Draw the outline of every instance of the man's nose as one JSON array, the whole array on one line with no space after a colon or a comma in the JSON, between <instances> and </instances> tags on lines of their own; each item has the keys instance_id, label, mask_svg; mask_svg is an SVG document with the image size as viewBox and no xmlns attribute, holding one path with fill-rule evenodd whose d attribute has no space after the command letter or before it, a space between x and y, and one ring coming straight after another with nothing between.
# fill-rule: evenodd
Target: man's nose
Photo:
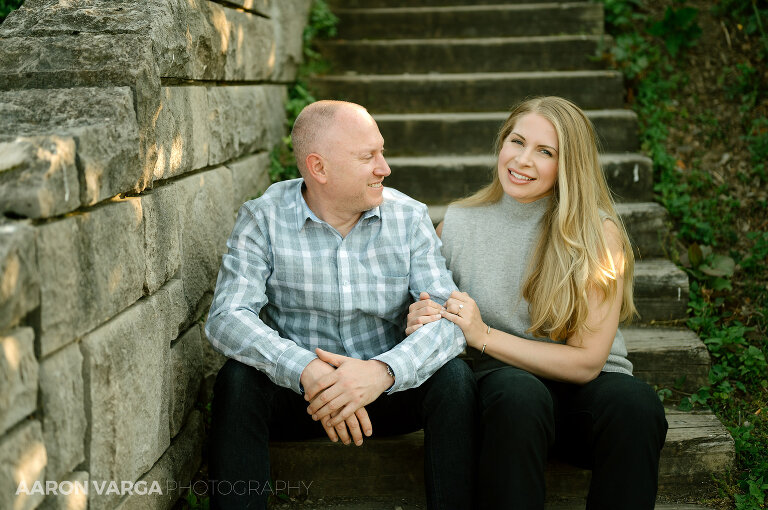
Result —
<instances>
[{"instance_id":1,"label":"man's nose","mask_svg":"<svg viewBox=\"0 0 768 510\"><path fill-rule=\"evenodd\" d=\"M379 155L378 158L377 164L374 171L376 175L379 175L385 177L391 174L391 170L383 155Z\"/></svg>"}]
</instances>

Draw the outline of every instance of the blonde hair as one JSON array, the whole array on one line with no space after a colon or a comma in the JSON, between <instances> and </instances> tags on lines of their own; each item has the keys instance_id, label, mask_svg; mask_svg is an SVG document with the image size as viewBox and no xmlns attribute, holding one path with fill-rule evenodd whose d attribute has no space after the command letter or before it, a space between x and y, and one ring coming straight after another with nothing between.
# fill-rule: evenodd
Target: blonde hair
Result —
<instances>
[{"instance_id":1,"label":"blonde hair","mask_svg":"<svg viewBox=\"0 0 768 510\"><path fill-rule=\"evenodd\" d=\"M559 150L557 176L549 207L542 220L541 233L528 265L526 280L522 288L522 296L528 301L531 324L528 334L563 341L585 326L588 313L588 292L592 289L601 290L604 299L613 299L617 289L617 277L623 272L624 281L620 321L630 320L637 312L633 300L634 257L626 231L616 212L599 160L597 140L592 124L582 111L571 102L559 97L539 97L524 101L514 108L500 130L496 142L496 155L500 152L505 140L521 117L533 112L551 122L557 134ZM497 170L492 182L474 194L455 203L468 207L498 202L504 194ZM624 254L622 267L615 266L604 235L601 212L617 226Z\"/></svg>"}]
</instances>

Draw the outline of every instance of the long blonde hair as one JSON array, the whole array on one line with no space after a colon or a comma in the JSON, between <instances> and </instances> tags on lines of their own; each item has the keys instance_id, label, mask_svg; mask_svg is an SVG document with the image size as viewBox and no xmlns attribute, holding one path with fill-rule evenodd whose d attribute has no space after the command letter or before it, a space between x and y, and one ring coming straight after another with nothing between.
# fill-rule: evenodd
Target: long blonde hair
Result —
<instances>
[{"instance_id":1,"label":"long blonde hair","mask_svg":"<svg viewBox=\"0 0 768 510\"><path fill-rule=\"evenodd\" d=\"M522 296L528 301L531 324L528 334L563 341L585 326L588 313L588 290L599 289L605 299L612 299L617 289L617 277L623 272L624 281L620 321L630 320L637 312L633 300L634 257L626 231L616 212L599 160L596 134L591 122L576 105L560 97L539 97L524 101L514 108L500 130L496 142L496 155L500 153L504 141L522 116L535 113L550 121L558 136L558 158L557 177L548 209L543 217L540 236L528 265L526 280L522 288ZM456 203L468 207L498 202L504 194L498 171L494 171L492 182L471 196ZM616 224L620 235L624 254L622 267L615 266L604 236L601 213Z\"/></svg>"}]
</instances>

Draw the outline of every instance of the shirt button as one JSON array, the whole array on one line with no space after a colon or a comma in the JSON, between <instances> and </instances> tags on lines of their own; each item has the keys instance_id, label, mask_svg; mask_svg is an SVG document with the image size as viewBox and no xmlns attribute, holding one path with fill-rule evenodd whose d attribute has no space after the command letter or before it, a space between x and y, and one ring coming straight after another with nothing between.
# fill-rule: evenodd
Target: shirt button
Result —
<instances>
[{"instance_id":1,"label":"shirt button","mask_svg":"<svg viewBox=\"0 0 768 510\"><path fill-rule=\"evenodd\" d=\"M344 281L346 282L343 282L343 286L346 287L350 287L350 283L348 281Z\"/></svg>"}]
</instances>

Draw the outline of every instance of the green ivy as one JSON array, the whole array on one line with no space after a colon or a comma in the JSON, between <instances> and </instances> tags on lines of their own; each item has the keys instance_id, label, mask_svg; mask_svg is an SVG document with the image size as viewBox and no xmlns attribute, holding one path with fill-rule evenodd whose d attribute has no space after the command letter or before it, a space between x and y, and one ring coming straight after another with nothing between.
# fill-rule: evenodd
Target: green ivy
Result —
<instances>
[{"instance_id":1,"label":"green ivy","mask_svg":"<svg viewBox=\"0 0 768 510\"><path fill-rule=\"evenodd\" d=\"M315 47L314 42L321 38L330 38L335 36L338 19L323 0L314 0L311 8L308 24L303 31L303 62L298 71L296 81L288 87L288 98L285 106L287 129L290 131L298 115L304 107L316 101L308 85L307 80L310 75L326 71L329 67ZM290 137L286 136L272 150L270 156L270 178L272 182L300 177L293 153Z\"/></svg>"},{"instance_id":2,"label":"green ivy","mask_svg":"<svg viewBox=\"0 0 768 510\"><path fill-rule=\"evenodd\" d=\"M640 0L602 0L605 8L606 27L614 42L611 48L601 48L602 56L623 73L629 91L627 100L638 115L642 148L653 160L656 197L670 212L678 242L685 247L679 255L681 265L691 278L687 325L701 337L713 358L707 385L680 401L682 410L707 405L717 413L734 438L739 471L735 480L720 480L722 492L738 510L765 509L768 492L768 431L760 414L765 406L768 383L767 344L764 333L768 322L768 294L766 290L768 259L768 233L761 230L746 233L746 239L752 244L746 254L731 249L738 238L732 227L742 207L727 182L719 184L693 161L688 169L668 151L668 126L688 113L679 108L677 94L688 78L676 71L675 62L700 41L699 11L679 0L672 2L660 18L653 18ZM766 98L765 77L759 67L745 61L724 69L718 82L728 100L737 103L743 116L743 140L747 141L752 167L739 178L745 183L766 182L768 154L768 120L752 113ZM764 63L768 54L768 45L763 20L768 19L768 11L753 0L720 0L712 9L713 15L733 21L733 25L760 38L761 44L753 62ZM706 110L690 121L709 127L709 136L724 138L739 133L723 133L713 112ZM657 393L663 401L681 393L673 389L657 387ZM737 317L734 310L739 304L751 308ZM758 206L768 215L768 205L763 199ZM734 299L744 300L734 306Z\"/></svg>"},{"instance_id":3,"label":"green ivy","mask_svg":"<svg viewBox=\"0 0 768 510\"><path fill-rule=\"evenodd\" d=\"M14 10L21 6L24 0L0 0L0 23L2 23L7 16Z\"/></svg>"}]
</instances>

